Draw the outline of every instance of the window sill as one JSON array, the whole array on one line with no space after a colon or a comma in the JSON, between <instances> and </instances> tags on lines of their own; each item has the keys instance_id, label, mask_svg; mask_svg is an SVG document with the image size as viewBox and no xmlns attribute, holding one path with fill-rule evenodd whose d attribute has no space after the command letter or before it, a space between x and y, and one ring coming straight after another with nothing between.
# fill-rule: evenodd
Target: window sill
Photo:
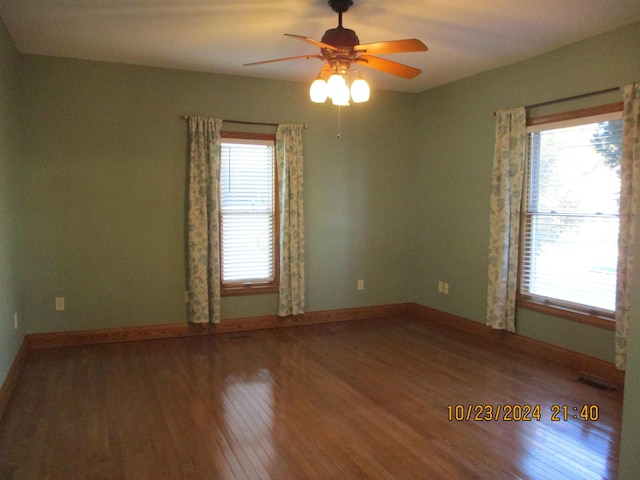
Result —
<instances>
[{"instance_id":1,"label":"window sill","mask_svg":"<svg viewBox=\"0 0 640 480\"><path fill-rule=\"evenodd\" d=\"M221 296L235 296L246 295L269 294L278 293L279 290L278 285L272 284L239 284L235 285L221 285Z\"/></svg>"},{"instance_id":2,"label":"window sill","mask_svg":"<svg viewBox=\"0 0 640 480\"><path fill-rule=\"evenodd\" d=\"M593 314L589 314L579 311L566 308L562 308L545 303L537 302L530 299L519 298L517 302L517 306L526 309L550 315L609 330L615 330L615 321L613 317L604 316Z\"/></svg>"}]
</instances>

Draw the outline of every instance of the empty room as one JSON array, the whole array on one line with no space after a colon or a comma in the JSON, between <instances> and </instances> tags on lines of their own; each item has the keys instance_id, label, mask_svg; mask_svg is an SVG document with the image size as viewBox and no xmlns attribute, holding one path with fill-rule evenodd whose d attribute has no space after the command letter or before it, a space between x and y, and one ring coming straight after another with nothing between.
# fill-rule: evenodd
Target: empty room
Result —
<instances>
[{"instance_id":1,"label":"empty room","mask_svg":"<svg viewBox=\"0 0 640 480\"><path fill-rule=\"evenodd\" d=\"M629 0L504 1L240 0L102 0L64 1L0 0L0 479L640 479L640 129L640 2Z\"/></svg>"}]
</instances>

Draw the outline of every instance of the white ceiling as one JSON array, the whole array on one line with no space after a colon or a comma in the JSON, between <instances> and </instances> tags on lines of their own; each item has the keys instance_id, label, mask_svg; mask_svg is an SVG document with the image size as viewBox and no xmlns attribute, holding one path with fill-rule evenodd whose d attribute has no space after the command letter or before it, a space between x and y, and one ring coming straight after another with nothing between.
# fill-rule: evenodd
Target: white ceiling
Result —
<instances>
[{"instance_id":1,"label":"white ceiling","mask_svg":"<svg viewBox=\"0 0 640 480\"><path fill-rule=\"evenodd\" d=\"M286 32L320 40L325 30L337 27L337 16L323 0L0 0L0 13L19 52L210 72L311 82L323 65L318 59L298 60L243 68L243 63L283 57L320 53L316 47L284 36ZM388 0L354 0L354 5L343 15L343 25L356 31L361 43L413 38L421 39L429 48L428 52L388 55L386 58L420 68L422 72L416 79L408 80L364 68L360 70L374 88L402 91L421 91L499 66L515 62L633 22L640 21L640 0Z\"/></svg>"}]
</instances>

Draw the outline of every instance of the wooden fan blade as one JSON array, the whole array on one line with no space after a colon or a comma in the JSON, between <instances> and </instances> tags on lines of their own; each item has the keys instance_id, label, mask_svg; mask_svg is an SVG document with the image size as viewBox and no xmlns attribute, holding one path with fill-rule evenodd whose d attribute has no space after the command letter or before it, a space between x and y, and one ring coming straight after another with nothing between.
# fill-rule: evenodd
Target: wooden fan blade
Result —
<instances>
[{"instance_id":1,"label":"wooden fan blade","mask_svg":"<svg viewBox=\"0 0 640 480\"><path fill-rule=\"evenodd\" d=\"M338 50L338 48L334 46L311 38L298 35L290 34L283 34L285 35L305 42L320 48L324 48L336 51Z\"/></svg>"},{"instance_id":2,"label":"wooden fan blade","mask_svg":"<svg viewBox=\"0 0 640 480\"><path fill-rule=\"evenodd\" d=\"M314 54L312 55L303 55L299 56L287 57L256 62L251 63L243 64L243 66L251 66L264 64L277 62L293 60L300 59L304 59L317 58L322 60L323 59L322 55Z\"/></svg>"},{"instance_id":3,"label":"wooden fan blade","mask_svg":"<svg viewBox=\"0 0 640 480\"><path fill-rule=\"evenodd\" d=\"M414 52L427 51L428 47L424 43L417 39L405 39L401 40L389 41L357 45L352 48L356 51L367 54L382 54L401 53Z\"/></svg>"},{"instance_id":4,"label":"wooden fan blade","mask_svg":"<svg viewBox=\"0 0 640 480\"><path fill-rule=\"evenodd\" d=\"M422 71L416 68L381 58L368 55L362 55L355 59L355 62L360 63L368 67L386 72L387 73L409 79L415 78Z\"/></svg>"}]
</instances>

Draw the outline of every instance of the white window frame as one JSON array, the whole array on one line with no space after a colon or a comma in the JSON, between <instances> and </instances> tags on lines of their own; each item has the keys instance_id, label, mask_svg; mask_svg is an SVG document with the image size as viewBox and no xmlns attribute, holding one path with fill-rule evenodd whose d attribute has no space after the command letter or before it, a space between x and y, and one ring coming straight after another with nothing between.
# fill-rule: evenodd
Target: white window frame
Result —
<instances>
[{"instance_id":1,"label":"white window frame","mask_svg":"<svg viewBox=\"0 0 640 480\"><path fill-rule=\"evenodd\" d=\"M271 268L272 276L268 279L262 279L248 278L240 280L224 280L224 219L225 212L220 197L220 216L219 221L221 269L220 279L222 296L275 293L278 291L279 267L279 258L278 239L279 225L277 183L277 171L275 157L275 135L271 134L250 133L244 132L232 132L222 131L221 138L221 144L269 145L273 147L273 197L272 212L273 218L272 223ZM221 196L223 187L221 178ZM221 177L222 173L223 165L221 165Z\"/></svg>"}]
</instances>

